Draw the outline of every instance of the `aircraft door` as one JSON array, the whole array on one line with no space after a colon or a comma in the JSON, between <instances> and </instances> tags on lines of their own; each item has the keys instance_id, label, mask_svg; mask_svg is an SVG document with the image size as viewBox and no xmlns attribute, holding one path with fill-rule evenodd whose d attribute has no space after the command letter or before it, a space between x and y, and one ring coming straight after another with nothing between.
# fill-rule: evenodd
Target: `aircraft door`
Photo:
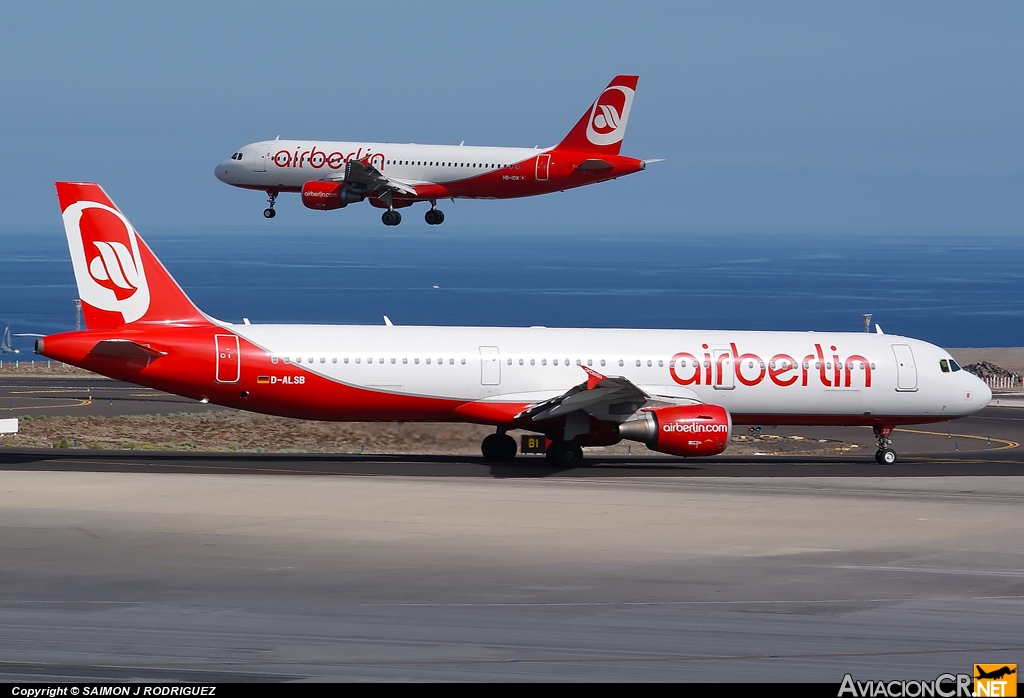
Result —
<instances>
[{"instance_id":1,"label":"aircraft door","mask_svg":"<svg viewBox=\"0 0 1024 698\"><path fill-rule=\"evenodd\" d=\"M500 385L500 355L498 347L488 346L481 346L479 349L481 361L481 385Z\"/></svg>"},{"instance_id":2,"label":"aircraft door","mask_svg":"<svg viewBox=\"0 0 1024 698\"><path fill-rule=\"evenodd\" d=\"M896 361L897 367L897 391L901 391L908 392L917 390L918 377L914 357L910 346L905 344L892 345Z\"/></svg>"},{"instance_id":3,"label":"aircraft door","mask_svg":"<svg viewBox=\"0 0 1024 698\"><path fill-rule=\"evenodd\" d=\"M551 157L550 154L543 154L538 156L536 166L536 181L547 181L549 177L548 174L549 166Z\"/></svg>"},{"instance_id":4,"label":"aircraft door","mask_svg":"<svg viewBox=\"0 0 1024 698\"><path fill-rule=\"evenodd\" d=\"M219 334L215 336L217 359L215 380L219 383L237 383L240 378L240 365L239 342L238 336Z\"/></svg>"},{"instance_id":5,"label":"aircraft door","mask_svg":"<svg viewBox=\"0 0 1024 698\"><path fill-rule=\"evenodd\" d=\"M272 146L266 145L258 147L253 167L253 172L265 172L267 169L267 164L271 157Z\"/></svg>"}]
</instances>

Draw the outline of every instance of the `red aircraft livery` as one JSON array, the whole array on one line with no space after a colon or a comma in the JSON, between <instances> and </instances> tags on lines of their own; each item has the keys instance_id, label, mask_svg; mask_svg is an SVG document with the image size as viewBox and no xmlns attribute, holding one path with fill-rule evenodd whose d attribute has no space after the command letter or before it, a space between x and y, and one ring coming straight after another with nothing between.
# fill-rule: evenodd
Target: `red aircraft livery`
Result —
<instances>
[{"instance_id":1,"label":"red aircraft livery","mask_svg":"<svg viewBox=\"0 0 1024 698\"><path fill-rule=\"evenodd\" d=\"M274 218L276 197L282 192L300 192L305 206L317 210L333 210L364 201L385 210L381 218L386 226L401 223L400 209L421 201L431 203L424 220L431 225L443 223L444 215L436 206L437 200L458 198L501 199L539 195L605 181L643 170L649 162L619 155L638 80L637 76L617 75L559 144L548 149L351 142L276 140L247 144L215 168L215 176L225 183L242 188L265 191L269 197L265 217Z\"/></svg>"},{"instance_id":2,"label":"red aircraft livery","mask_svg":"<svg viewBox=\"0 0 1024 698\"><path fill-rule=\"evenodd\" d=\"M878 462L896 461L889 437L895 425L945 421L978 412L992 397L986 384L960 368L947 351L923 341L886 334L677 330L469 327L359 326L231 324L214 319L196 308L103 190L92 182L56 184L87 329L44 337L35 346L40 354L114 378L229 407L298 418L344 421L452 421L493 425L496 431L483 441L482 454L489 460L508 460L516 455L516 442L505 432L518 428L544 435L549 458L564 465L580 461L583 448L633 439L663 453L686 457L716 455L727 447L733 425L815 424L872 426L878 434Z\"/></svg>"}]
</instances>

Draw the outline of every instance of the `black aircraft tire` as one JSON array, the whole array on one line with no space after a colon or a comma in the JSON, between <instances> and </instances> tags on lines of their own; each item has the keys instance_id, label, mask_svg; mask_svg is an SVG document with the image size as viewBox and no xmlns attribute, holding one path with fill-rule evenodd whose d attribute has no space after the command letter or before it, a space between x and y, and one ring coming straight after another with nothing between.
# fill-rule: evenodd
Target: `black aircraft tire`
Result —
<instances>
[{"instance_id":1,"label":"black aircraft tire","mask_svg":"<svg viewBox=\"0 0 1024 698\"><path fill-rule=\"evenodd\" d=\"M501 443L497 434L490 434L483 439L481 446L481 452L485 460L496 462L502 460Z\"/></svg>"},{"instance_id":2,"label":"black aircraft tire","mask_svg":"<svg viewBox=\"0 0 1024 698\"><path fill-rule=\"evenodd\" d=\"M511 436L506 434L499 437L499 441L501 453L501 460L506 462L514 460L517 454L518 449L515 439Z\"/></svg>"},{"instance_id":3,"label":"black aircraft tire","mask_svg":"<svg viewBox=\"0 0 1024 698\"><path fill-rule=\"evenodd\" d=\"M580 465L583 459L582 448L573 442L567 441L556 441L550 445L547 451L546 456L551 464L562 467L572 467Z\"/></svg>"}]
</instances>

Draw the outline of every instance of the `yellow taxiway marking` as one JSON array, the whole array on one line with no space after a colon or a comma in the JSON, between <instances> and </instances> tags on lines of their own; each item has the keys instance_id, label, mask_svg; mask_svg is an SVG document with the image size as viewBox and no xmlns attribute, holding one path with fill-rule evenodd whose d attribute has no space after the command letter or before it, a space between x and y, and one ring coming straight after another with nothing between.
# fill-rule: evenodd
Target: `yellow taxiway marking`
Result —
<instances>
[{"instance_id":1,"label":"yellow taxiway marking","mask_svg":"<svg viewBox=\"0 0 1024 698\"><path fill-rule=\"evenodd\" d=\"M63 389L37 389L29 390L11 391L11 395L21 395L44 394L59 393L82 392L90 393L90 389L76 388L67 388Z\"/></svg>"},{"instance_id":2,"label":"yellow taxiway marking","mask_svg":"<svg viewBox=\"0 0 1024 698\"><path fill-rule=\"evenodd\" d=\"M995 442L1003 444L1003 445L990 450L1000 450L1018 448L1021 444L1013 441L985 436L970 435L964 434L955 434L951 433L943 434L939 432L901 428L894 428L894 431L919 434L941 436L945 436L969 439L982 440L989 442Z\"/></svg>"},{"instance_id":3,"label":"yellow taxiway marking","mask_svg":"<svg viewBox=\"0 0 1024 698\"><path fill-rule=\"evenodd\" d=\"M33 410L54 409L60 409L64 408L90 405L92 401L91 397L89 398L80 400L76 400L70 404L59 404L53 405L31 406L0 407L0 411L6 411L10 412L17 411Z\"/></svg>"},{"instance_id":4,"label":"yellow taxiway marking","mask_svg":"<svg viewBox=\"0 0 1024 698\"><path fill-rule=\"evenodd\" d=\"M71 397L67 398L71 403L34 406L0 407L0 411L17 411L28 410L61 409L70 407L87 406L91 404L92 398L90 390L86 389L39 389L16 391L11 391L10 395L27 395L82 392L86 392L86 397L82 398Z\"/></svg>"}]
</instances>

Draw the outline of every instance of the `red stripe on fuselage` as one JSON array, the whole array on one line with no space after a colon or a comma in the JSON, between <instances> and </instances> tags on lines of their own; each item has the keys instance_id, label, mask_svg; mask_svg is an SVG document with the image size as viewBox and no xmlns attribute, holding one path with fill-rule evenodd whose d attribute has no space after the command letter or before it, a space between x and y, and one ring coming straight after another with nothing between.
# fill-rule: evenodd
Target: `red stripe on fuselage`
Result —
<instances>
[{"instance_id":1,"label":"red stripe on fuselage","mask_svg":"<svg viewBox=\"0 0 1024 698\"><path fill-rule=\"evenodd\" d=\"M459 179L441 182L430 182L414 185L416 196L394 193L393 199L407 201L426 201L450 198L509 199L553 193L613 179L643 170L645 165L641 160L619 156L602 157L611 167L599 169L579 169L580 164L594 157L593 153L576 153L553 150L510 166ZM286 184L271 184L273 171L257 175L267 178L263 184L250 183L233 185L248 190L299 193L302 185ZM537 163L540 156L550 157L546 180L537 178ZM310 181L317 178L310 172Z\"/></svg>"}]
</instances>

